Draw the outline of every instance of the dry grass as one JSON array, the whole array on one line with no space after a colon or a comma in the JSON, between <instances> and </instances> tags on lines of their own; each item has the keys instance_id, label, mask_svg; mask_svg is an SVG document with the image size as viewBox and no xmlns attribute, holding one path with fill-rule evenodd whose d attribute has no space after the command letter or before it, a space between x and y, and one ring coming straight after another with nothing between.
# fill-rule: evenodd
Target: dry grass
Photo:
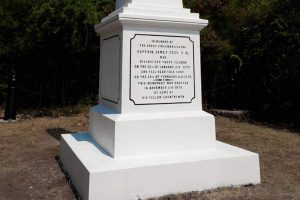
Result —
<instances>
[{"instance_id":1,"label":"dry grass","mask_svg":"<svg viewBox=\"0 0 300 200\"><path fill-rule=\"evenodd\" d=\"M251 151L259 153L260 160L262 184L257 186L253 186L234 188L223 188L200 193L196 192L184 194L173 195L155 199L158 200L238 200L253 200L257 199L262 200L300 200L300 134L287 131L288 130L277 130L263 126L260 126L247 123L238 122L222 117L217 117L217 136L218 140L237 146L244 148Z\"/></svg>"},{"instance_id":2,"label":"dry grass","mask_svg":"<svg viewBox=\"0 0 300 200\"><path fill-rule=\"evenodd\" d=\"M0 124L0 200L36 199L63 200L74 199L73 193L58 165L57 160L59 145L59 138L62 133L82 131L87 130L87 117L82 115L78 116L51 118L48 117L22 120L16 123ZM200 193L196 192L174 195L158 198L160 200L229 200L254 199L287 200L300 200L300 137L299 133L294 133L284 130L277 130L270 128L246 123L236 122L226 118L221 117L217 117L217 135L219 140L256 152L260 153L262 184L258 186L252 186L236 188L223 188Z\"/></svg>"}]
</instances>

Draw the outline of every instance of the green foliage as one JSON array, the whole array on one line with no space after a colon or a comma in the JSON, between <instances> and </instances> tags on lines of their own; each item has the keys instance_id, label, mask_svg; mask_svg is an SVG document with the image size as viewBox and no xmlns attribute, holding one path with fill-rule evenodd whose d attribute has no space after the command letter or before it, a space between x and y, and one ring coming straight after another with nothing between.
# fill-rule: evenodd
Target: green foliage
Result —
<instances>
[{"instance_id":1,"label":"green foliage","mask_svg":"<svg viewBox=\"0 0 300 200\"><path fill-rule=\"evenodd\" d=\"M0 27L1 31L0 38L0 72L1 76L0 83L5 83L9 79L11 71L16 71L19 89L19 95L22 99L19 103L20 106L42 106L63 105L77 102L83 97L92 96L97 93L98 83L98 77L99 43L93 27L97 23L106 15L114 9L114 0L46 0L42 1L30 0L1 0L0 9Z\"/></svg>"},{"instance_id":2,"label":"green foliage","mask_svg":"<svg viewBox=\"0 0 300 200\"><path fill-rule=\"evenodd\" d=\"M255 20L255 21L240 30L242 42L239 44L238 48L245 61L245 65L244 70L247 75L246 80L250 100L246 103L254 110L258 110L261 118L271 118L278 122L283 120L287 123L299 123L300 115L299 103L300 79L299 69L300 41L299 35L300 31L300 5L293 0L278 1L268 3L264 2L263 7L268 7L267 11L261 8L261 12L267 12L260 15L260 18L255 18L257 15L257 9L248 17Z\"/></svg>"},{"instance_id":3,"label":"green foliage","mask_svg":"<svg viewBox=\"0 0 300 200\"><path fill-rule=\"evenodd\" d=\"M193 11L200 12L201 18L207 18L210 22L208 27L202 31L201 43L202 47L203 95L204 101L208 107L217 107L235 109L249 109L255 112L258 118L271 120L277 122L282 122L291 126L300 125L300 110L299 106L300 78L299 70L300 56L300 31L299 27L300 23L300 4L295 0L234 0L230 1L224 0L193 0L191 1L184 1L186 7L191 7Z\"/></svg>"},{"instance_id":4,"label":"green foliage","mask_svg":"<svg viewBox=\"0 0 300 200\"><path fill-rule=\"evenodd\" d=\"M255 111L259 117L293 125L300 124L299 98L300 86L299 64L300 46L300 4L297 0L184 0L184 5L195 12L199 12L201 17L209 20L209 26L201 32L203 88L203 96L206 106L236 109L249 109ZM0 0L0 104L4 101L6 84L12 71L16 71L19 89L19 105L24 107L33 106L50 106L76 104L82 99L95 98L98 89L99 43L92 26L97 23L114 9L114 0Z\"/></svg>"}]
</instances>

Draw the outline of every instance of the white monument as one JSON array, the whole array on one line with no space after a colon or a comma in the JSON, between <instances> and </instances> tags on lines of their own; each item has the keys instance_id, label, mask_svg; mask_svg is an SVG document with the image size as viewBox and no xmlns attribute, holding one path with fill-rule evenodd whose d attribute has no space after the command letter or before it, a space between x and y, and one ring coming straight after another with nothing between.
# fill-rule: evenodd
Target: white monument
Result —
<instances>
[{"instance_id":1,"label":"white monument","mask_svg":"<svg viewBox=\"0 0 300 200\"><path fill-rule=\"evenodd\" d=\"M61 139L60 158L75 186L84 200L126 200L155 197L174 193L205 190L225 186L260 183L259 155L251 152L216 141L214 117L202 110L201 89L200 36L198 32L207 25L208 21L199 18L199 14L191 13L189 9L183 9L182 0L117 0L116 11L105 18L95 28L101 39L100 78L100 104L91 108L89 133L83 133L63 135Z\"/></svg>"}]
</instances>

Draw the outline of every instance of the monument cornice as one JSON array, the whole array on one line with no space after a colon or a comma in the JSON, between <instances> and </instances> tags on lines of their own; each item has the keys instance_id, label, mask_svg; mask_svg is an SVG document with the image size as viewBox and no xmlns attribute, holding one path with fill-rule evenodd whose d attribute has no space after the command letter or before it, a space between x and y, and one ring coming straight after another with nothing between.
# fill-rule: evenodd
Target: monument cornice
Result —
<instances>
[{"instance_id":1,"label":"monument cornice","mask_svg":"<svg viewBox=\"0 0 300 200\"><path fill-rule=\"evenodd\" d=\"M208 24L208 20L203 19L181 18L167 17L149 16L145 16L139 15L141 16L126 14L118 14L101 23L94 26L95 29L98 34L101 34L102 30L106 30L110 27L115 26L138 26L157 27L161 26L162 27L166 27L170 29L181 29L188 30L199 31L206 27Z\"/></svg>"}]
</instances>

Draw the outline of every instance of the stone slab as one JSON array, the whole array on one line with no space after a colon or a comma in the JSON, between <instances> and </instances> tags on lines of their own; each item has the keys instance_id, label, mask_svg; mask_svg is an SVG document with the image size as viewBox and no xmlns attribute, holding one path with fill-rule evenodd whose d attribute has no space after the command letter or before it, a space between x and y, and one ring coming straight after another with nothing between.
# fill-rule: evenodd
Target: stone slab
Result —
<instances>
[{"instance_id":1,"label":"stone slab","mask_svg":"<svg viewBox=\"0 0 300 200\"><path fill-rule=\"evenodd\" d=\"M91 108L90 113L89 131L94 140L114 158L142 156L157 155L177 152L192 151L204 149L214 148L216 143L215 126L215 120L213 116L203 111L191 111L167 113L166 112L154 113L137 113L123 114L117 113L103 106L99 105Z\"/></svg>"},{"instance_id":2,"label":"stone slab","mask_svg":"<svg viewBox=\"0 0 300 200\"><path fill-rule=\"evenodd\" d=\"M259 159L258 154L247 151L233 146L218 142L215 149L211 149L199 151L195 151L156 156L146 156L118 159L110 157L108 153L99 146L97 144L88 133L79 133L77 134L67 134L61 136L60 158L73 183L84 200L132 200L143 199L165 195L184 192L195 191L200 191L227 186L235 186L249 184L256 184L260 183L260 178Z\"/></svg>"}]
</instances>

